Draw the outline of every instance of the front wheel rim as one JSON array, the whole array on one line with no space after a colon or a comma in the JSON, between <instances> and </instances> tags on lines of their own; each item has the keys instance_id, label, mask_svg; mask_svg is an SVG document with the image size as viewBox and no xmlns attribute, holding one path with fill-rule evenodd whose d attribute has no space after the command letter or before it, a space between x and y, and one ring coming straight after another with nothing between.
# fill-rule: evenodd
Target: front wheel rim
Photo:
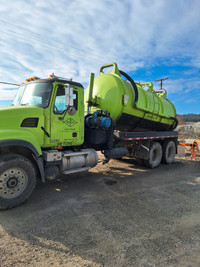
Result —
<instances>
[{"instance_id":1,"label":"front wheel rim","mask_svg":"<svg viewBox=\"0 0 200 267\"><path fill-rule=\"evenodd\" d=\"M18 168L10 168L4 171L0 176L0 197L2 197L6 199L11 199L16 197L20 195L25 189L27 185L28 181L28 176L26 172L22 169L17 167Z\"/></svg>"}]
</instances>

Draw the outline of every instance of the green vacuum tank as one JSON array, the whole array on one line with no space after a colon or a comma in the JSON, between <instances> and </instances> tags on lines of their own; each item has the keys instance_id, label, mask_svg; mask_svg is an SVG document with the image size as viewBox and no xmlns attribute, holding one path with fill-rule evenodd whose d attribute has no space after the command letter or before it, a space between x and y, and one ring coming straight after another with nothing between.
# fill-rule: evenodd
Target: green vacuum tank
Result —
<instances>
[{"instance_id":1,"label":"green vacuum tank","mask_svg":"<svg viewBox=\"0 0 200 267\"><path fill-rule=\"evenodd\" d=\"M99 110L109 113L114 123L115 130L126 131L165 131L174 130L177 124L176 111L174 106L166 97L166 91L162 89L155 91L152 83L135 83L132 78L122 71L119 70L116 63L112 63L101 67L99 75L94 80L94 74L91 74L89 87L87 89L85 93L85 107L87 107L87 113L92 113ZM103 70L108 67L112 67L111 71L104 74Z\"/></svg>"}]
</instances>

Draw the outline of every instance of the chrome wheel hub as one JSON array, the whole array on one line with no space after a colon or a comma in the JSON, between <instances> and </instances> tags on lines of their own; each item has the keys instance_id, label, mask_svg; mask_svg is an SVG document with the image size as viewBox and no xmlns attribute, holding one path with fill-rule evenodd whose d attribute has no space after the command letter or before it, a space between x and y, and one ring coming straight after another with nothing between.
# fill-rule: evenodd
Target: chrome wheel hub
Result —
<instances>
[{"instance_id":1,"label":"chrome wheel hub","mask_svg":"<svg viewBox=\"0 0 200 267\"><path fill-rule=\"evenodd\" d=\"M10 168L3 172L0 176L0 197L2 197L8 199L16 197L22 193L26 187L27 186L28 178L27 174L26 173L23 169L19 168Z\"/></svg>"}]
</instances>

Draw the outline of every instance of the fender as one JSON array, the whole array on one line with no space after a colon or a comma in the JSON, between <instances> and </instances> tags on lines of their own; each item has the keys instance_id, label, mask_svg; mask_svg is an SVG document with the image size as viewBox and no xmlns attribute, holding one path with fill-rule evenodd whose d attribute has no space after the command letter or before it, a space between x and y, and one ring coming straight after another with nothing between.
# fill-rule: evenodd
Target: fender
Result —
<instances>
[{"instance_id":1,"label":"fender","mask_svg":"<svg viewBox=\"0 0 200 267\"><path fill-rule=\"evenodd\" d=\"M34 144L30 142L25 140L15 139L6 139L4 140L0 140L0 148L3 147L9 147L14 146L25 147L29 149L33 154L35 158L41 176L42 182L45 182L44 166L43 163L42 152L39 144L37 143L39 142L34 142L35 144ZM28 139L31 141L32 141L35 139L33 138ZM30 135L26 137L31 137ZM1 138L1 134L0 136ZM34 145L36 144L36 146Z\"/></svg>"},{"instance_id":2,"label":"fender","mask_svg":"<svg viewBox=\"0 0 200 267\"><path fill-rule=\"evenodd\" d=\"M10 140L15 141L19 141L24 142L22 141L29 143L29 147L31 144L32 149L37 151L37 154L42 155L42 150L41 150L43 139L44 134L40 134L40 136L38 136L37 132L34 133L30 131L32 130L26 129L11 129L7 128L5 129L0 129L0 140L3 141L9 142Z\"/></svg>"}]
</instances>

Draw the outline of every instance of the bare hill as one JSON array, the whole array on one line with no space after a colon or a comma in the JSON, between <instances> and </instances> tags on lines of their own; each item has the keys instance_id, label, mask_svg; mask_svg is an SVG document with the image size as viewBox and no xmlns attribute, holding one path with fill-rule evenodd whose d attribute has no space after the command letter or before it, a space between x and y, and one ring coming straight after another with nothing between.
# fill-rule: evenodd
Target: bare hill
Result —
<instances>
[{"instance_id":1,"label":"bare hill","mask_svg":"<svg viewBox=\"0 0 200 267\"><path fill-rule=\"evenodd\" d=\"M184 125L181 125L177 126L176 131L180 132L179 133L179 137L184 138L191 138L200 139L200 122L195 122L197 123L191 122Z\"/></svg>"}]
</instances>

